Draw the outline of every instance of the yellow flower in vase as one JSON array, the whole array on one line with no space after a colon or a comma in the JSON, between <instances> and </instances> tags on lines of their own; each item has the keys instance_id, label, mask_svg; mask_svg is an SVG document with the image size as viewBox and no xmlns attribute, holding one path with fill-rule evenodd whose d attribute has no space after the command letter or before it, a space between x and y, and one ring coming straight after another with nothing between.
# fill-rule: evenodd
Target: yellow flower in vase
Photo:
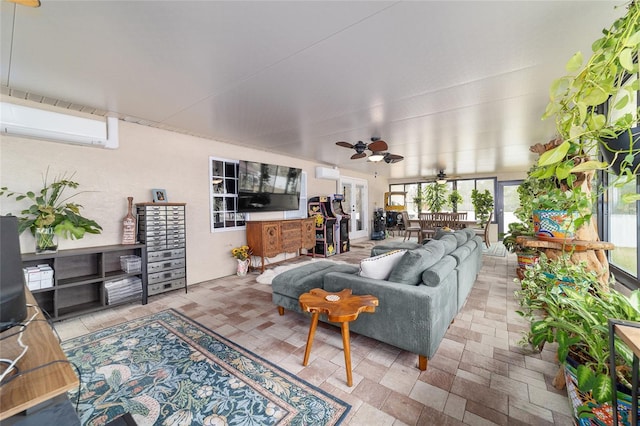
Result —
<instances>
[{"instance_id":1,"label":"yellow flower in vase","mask_svg":"<svg viewBox=\"0 0 640 426\"><path fill-rule=\"evenodd\" d=\"M233 257L239 260L247 260L251 255L251 250L248 245L245 245L231 249L231 253Z\"/></svg>"}]
</instances>

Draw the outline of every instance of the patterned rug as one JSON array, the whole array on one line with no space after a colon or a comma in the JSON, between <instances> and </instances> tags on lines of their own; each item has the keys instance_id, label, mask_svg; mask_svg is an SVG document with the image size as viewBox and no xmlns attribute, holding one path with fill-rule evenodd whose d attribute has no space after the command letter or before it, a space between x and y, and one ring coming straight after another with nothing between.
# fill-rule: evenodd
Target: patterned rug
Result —
<instances>
[{"instance_id":1,"label":"patterned rug","mask_svg":"<svg viewBox=\"0 0 640 426\"><path fill-rule=\"evenodd\" d=\"M62 347L70 360L81 369L81 394L78 412L83 425L101 425L129 411L138 425L338 425L343 421L350 409L349 405L226 339L174 310L168 310L105 329L64 342ZM73 402L77 394L70 393Z\"/></svg>"},{"instance_id":2,"label":"patterned rug","mask_svg":"<svg viewBox=\"0 0 640 426\"><path fill-rule=\"evenodd\" d=\"M507 253L506 248L502 242L501 241L499 242L493 242L489 248L487 248L485 244L483 247L483 254L490 256L503 257L505 257Z\"/></svg>"}]
</instances>

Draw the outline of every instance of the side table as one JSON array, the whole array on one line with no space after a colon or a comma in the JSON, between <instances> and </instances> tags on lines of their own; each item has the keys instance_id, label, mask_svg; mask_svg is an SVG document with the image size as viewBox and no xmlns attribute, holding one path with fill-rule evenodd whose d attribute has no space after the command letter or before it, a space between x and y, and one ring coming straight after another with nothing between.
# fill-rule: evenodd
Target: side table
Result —
<instances>
[{"instance_id":1,"label":"side table","mask_svg":"<svg viewBox=\"0 0 640 426\"><path fill-rule=\"evenodd\" d=\"M319 314L326 314L329 322L341 323L341 329L346 367L347 385L352 386L351 358L350 351L349 322L354 321L361 312L375 312L375 307L378 306L378 300L375 296L367 295L352 295L351 289L345 289L336 293L331 293L319 288L316 288L307 293L302 294L299 299L300 306L303 311L312 313L312 318L307 341L303 363L304 366L307 366L312 345L318 321Z\"/></svg>"},{"instance_id":2,"label":"side table","mask_svg":"<svg viewBox=\"0 0 640 426\"><path fill-rule=\"evenodd\" d=\"M640 346L640 323L613 319L609 319L609 327L610 371L615 372L615 344L614 346L615 335L618 335L629 347L633 351L632 374L632 400L631 411L632 425L638 425L638 385ZM613 425L618 425L618 410L616 386L617 384L617 377L614 372L611 377L613 393L612 400Z\"/></svg>"}]
</instances>

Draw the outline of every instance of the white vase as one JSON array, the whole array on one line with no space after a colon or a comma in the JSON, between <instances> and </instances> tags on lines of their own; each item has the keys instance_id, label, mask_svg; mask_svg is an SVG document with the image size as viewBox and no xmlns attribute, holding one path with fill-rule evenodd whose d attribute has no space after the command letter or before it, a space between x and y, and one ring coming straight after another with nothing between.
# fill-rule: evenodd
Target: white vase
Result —
<instances>
[{"instance_id":1,"label":"white vase","mask_svg":"<svg viewBox=\"0 0 640 426\"><path fill-rule=\"evenodd\" d=\"M240 276L244 276L247 274L250 262L249 259L243 260L237 259L237 275Z\"/></svg>"}]
</instances>

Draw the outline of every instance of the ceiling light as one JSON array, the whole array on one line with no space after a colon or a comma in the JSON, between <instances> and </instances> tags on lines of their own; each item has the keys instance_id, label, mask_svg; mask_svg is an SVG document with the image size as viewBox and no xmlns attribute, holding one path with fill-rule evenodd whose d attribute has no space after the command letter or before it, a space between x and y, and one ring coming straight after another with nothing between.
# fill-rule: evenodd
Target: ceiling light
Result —
<instances>
[{"instance_id":1,"label":"ceiling light","mask_svg":"<svg viewBox=\"0 0 640 426\"><path fill-rule=\"evenodd\" d=\"M446 184L447 180L445 179L437 179L436 182L438 184Z\"/></svg>"},{"instance_id":2,"label":"ceiling light","mask_svg":"<svg viewBox=\"0 0 640 426\"><path fill-rule=\"evenodd\" d=\"M373 154L368 157L368 161L373 162L378 162L383 160L384 158L384 154Z\"/></svg>"}]
</instances>

